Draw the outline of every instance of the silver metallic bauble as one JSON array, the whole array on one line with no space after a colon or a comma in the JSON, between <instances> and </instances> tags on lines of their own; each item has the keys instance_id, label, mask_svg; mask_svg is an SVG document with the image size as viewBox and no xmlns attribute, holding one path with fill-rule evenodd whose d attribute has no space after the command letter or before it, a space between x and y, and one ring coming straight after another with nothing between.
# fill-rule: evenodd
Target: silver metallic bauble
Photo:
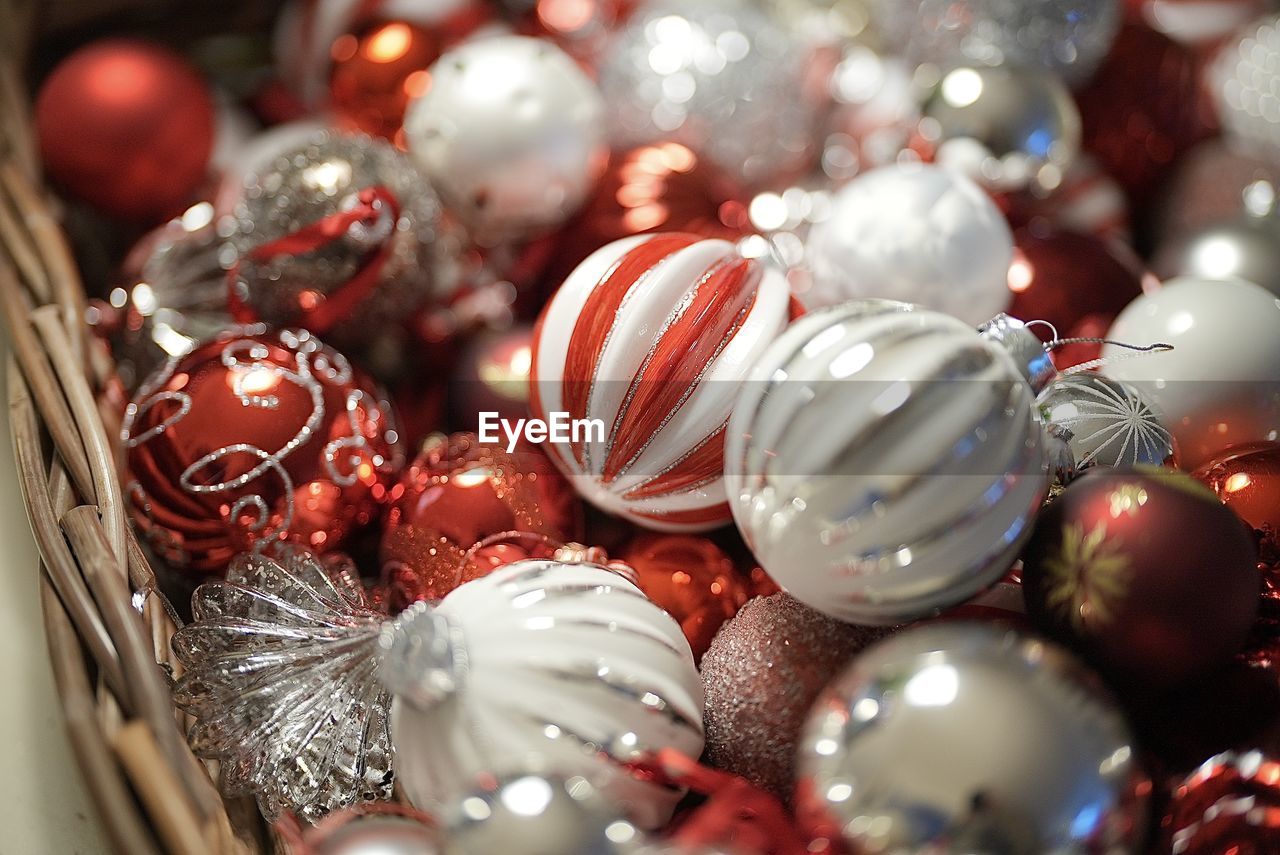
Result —
<instances>
[{"instance_id":1,"label":"silver metallic bauble","mask_svg":"<svg viewBox=\"0 0 1280 855\"><path fill-rule=\"evenodd\" d=\"M638 852L643 843L643 834L600 796L586 779L579 777L565 779L554 775L527 774L505 777L493 786L464 797L447 822L444 855L490 855L519 852L523 855L621 855Z\"/></svg>"},{"instance_id":2,"label":"silver metallic bauble","mask_svg":"<svg viewBox=\"0 0 1280 855\"><path fill-rule=\"evenodd\" d=\"M780 22L761 9L740 0L700 0L696 3L661 0L643 5L616 36L600 69L600 88L611 107L609 133L614 147L627 148L662 140L674 140L711 159L725 171L754 186L803 169L813 160L821 94L808 85L810 51Z\"/></svg>"},{"instance_id":3,"label":"silver metallic bauble","mask_svg":"<svg viewBox=\"0 0 1280 855\"><path fill-rule=\"evenodd\" d=\"M1163 424L1142 392L1128 384L1091 373L1081 373L1055 378L1038 396L1036 404L1051 441L1050 446L1059 479L1064 482L1095 466L1111 467L1141 465L1162 466L1174 459L1175 449L1172 434Z\"/></svg>"},{"instance_id":4,"label":"silver metallic bauble","mask_svg":"<svg viewBox=\"0 0 1280 855\"><path fill-rule=\"evenodd\" d=\"M372 812L344 817L340 824L331 827L332 817L316 829L321 839L307 842L312 846L306 851L312 855L441 855L440 831L415 816L405 815L407 809L401 811L399 805L381 805L389 809L385 812Z\"/></svg>"},{"instance_id":5,"label":"silver metallic bauble","mask_svg":"<svg viewBox=\"0 0 1280 855\"><path fill-rule=\"evenodd\" d=\"M1214 280L1241 279L1255 283L1280 297L1280 215L1258 217L1242 215L1235 218L1206 227L1181 239L1163 244L1156 253L1153 270L1161 279L1185 276Z\"/></svg>"},{"instance_id":6,"label":"silver metallic bauble","mask_svg":"<svg viewBox=\"0 0 1280 855\"><path fill-rule=\"evenodd\" d=\"M1000 578L1012 564L1049 486L1048 463L1041 430L1032 413L1034 392L1009 352L955 318L904 304L873 300L851 302L800 318L764 352L741 392L726 435L726 484L734 519L766 571L793 596L815 609L852 623L898 624L964 601Z\"/></svg>"},{"instance_id":7,"label":"silver metallic bauble","mask_svg":"<svg viewBox=\"0 0 1280 855\"><path fill-rule=\"evenodd\" d=\"M340 344L366 341L369 329L403 319L428 301L446 297L457 284L452 269L451 239L442 231L440 202L413 163L388 143L364 136L325 131L271 159L263 168L245 173L240 198L235 207L224 265L232 269L231 302L250 318L279 326L303 326ZM365 198L373 198L371 215L350 224L335 236L315 237L312 249L281 248L279 241L360 205ZM372 284L360 281L371 264L378 264Z\"/></svg>"},{"instance_id":8,"label":"silver metallic bauble","mask_svg":"<svg viewBox=\"0 0 1280 855\"><path fill-rule=\"evenodd\" d=\"M814 277L811 290L800 297L809 308L838 304L848 299L877 298L900 300L953 315L975 326L1008 307L1011 297L1007 282L1014 241L1008 224L988 194L965 177L933 165L907 164L882 167L857 176L833 195L825 218L813 225L804 249Z\"/></svg>"},{"instance_id":9,"label":"silver metallic bauble","mask_svg":"<svg viewBox=\"0 0 1280 855\"><path fill-rule=\"evenodd\" d=\"M813 833L859 852L910 853L938 852L995 855L1130 853L1141 851L1148 784L1136 761L1136 745L1117 706L1087 670L1061 648L995 624L950 622L907 630L865 651L820 697L808 721L800 746L799 810Z\"/></svg>"},{"instance_id":10,"label":"silver metallic bauble","mask_svg":"<svg viewBox=\"0 0 1280 855\"><path fill-rule=\"evenodd\" d=\"M1213 95L1222 124L1227 132L1274 157L1280 152L1280 16L1273 15L1261 19L1248 26L1221 50L1207 74L1208 85Z\"/></svg>"},{"instance_id":11,"label":"silver metallic bauble","mask_svg":"<svg viewBox=\"0 0 1280 855\"><path fill-rule=\"evenodd\" d=\"M1057 75L1073 86L1086 82L1107 54L1121 24L1122 0L874 0L872 24L887 47L918 63L927 62L945 67L968 62L992 65L1007 64L1041 68Z\"/></svg>"},{"instance_id":12,"label":"silver metallic bauble","mask_svg":"<svg viewBox=\"0 0 1280 855\"><path fill-rule=\"evenodd\" d=\"M458 214L481 242L490 243L527 237L563 224L586 199L607 159L604 123L604 104L595 85L566 53L547 40L516 36L496 36L465 43L442 56L430 69L432 84L425 94L410 104L404 121L408 149L444 198L450 210Z\"/></svg>"},{"instance_id":13,"label":"silver metallic bauble","mask_svg":"<svg viewBox=\"0 0 1280 855\"><path fill-rule=\"evenodd\" d=\"M937 163L962 171L977 181L998 191L1020 190L1032 186L1046 192L1059 186L1079 151L1082 133L1080 114L1068 90L1051 74L1037 69L1006 67L961 66L947 72L924 102L917 133L934 152Z\"/></svg>"}]
</instances>

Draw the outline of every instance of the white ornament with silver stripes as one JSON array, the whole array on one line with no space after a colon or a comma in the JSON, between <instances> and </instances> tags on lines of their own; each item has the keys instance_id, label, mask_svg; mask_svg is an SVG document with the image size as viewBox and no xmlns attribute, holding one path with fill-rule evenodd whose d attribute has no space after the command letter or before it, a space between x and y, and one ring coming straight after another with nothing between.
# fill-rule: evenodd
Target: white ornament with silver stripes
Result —
<instances>
[{"instance_id":1,"label":"white ornament with silver stripes","mask_svg":"<svg viewBox=\"0 0 1280 855\"><path fill-rule=\"evenodd\" d=\"M903 623L964 601L1000 579L1014 561L1049 486L1048 461L1041 429L1033 415L1034 391L1027 377L1044 380L1043 366L1027 371L1033 360L1049 365L1038 341L1023 365L1010 355L1022 341L994 343L952 317L900 303L872 300L852 302L803 317L775 342L756 365L731 417L726 443L726 480L735 520L765 570L795 598L831 616L859 624ZM1034 337L1015 321L1014 336Z\"/></svg>"},{"instance_id":2,"label":"white ornament with silver stripes","mask_svg":"<svg viewBox=\"0 0 1280 855\"><path fill-rule=\"evenodd\" d=\"M577 441L547 445L552 457L584 498L602 509L652 529L695 532L730 521L722 479L723 433L734 399L752 364L787 325L793 312L785 275L759 260L745 258L731 242L682 234L660 234L622 239L593 253L571 274L545 309L534 342L531 410L536 417L548 420L558 412L575 419L600 420L603 436L581 435Z\"/></svg>"}]
</instances>

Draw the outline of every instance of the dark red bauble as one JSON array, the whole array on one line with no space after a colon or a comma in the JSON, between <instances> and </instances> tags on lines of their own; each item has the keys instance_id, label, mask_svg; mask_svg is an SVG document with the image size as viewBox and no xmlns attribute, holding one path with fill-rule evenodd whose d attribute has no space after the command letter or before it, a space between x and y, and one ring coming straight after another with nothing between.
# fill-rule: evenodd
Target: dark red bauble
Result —
<instances>
[{"instance_id":1,"label":"dark red bauble","mask_svg":"<svg viewBox=\"0 0 1280 855\"><path fill-rule=\"evenodd\" d=\"M1225 663L1243 647L1258 610L1259 580L1252 538L1244 524L1209 491L1185 474L1152 470L1096 470L1070 485L1041 515L1023 557L1023 584L1029 616L1041 630L1066 642L1094 660L1101 668L1134 681L1154 685L1176 685Z\"/></svg>"},{"instance_id":2,"label":"dark red bauble","mask_svg":"<svg viewBox=\"0 0 1280 855\"><path fill-rule=\"evenodd\" d=\"M43 162L51 178L68 192L107 215L153 221L177 213L204 180L213 146L215 113L208 87L195 68L180 56L159 46L136 40L113 39L95 42L73 53L55 68L41 87L35 106L35 123Z\"/></svg>"},{"instance_id":3,"label":"dark red bauble","mask_svg":"<svg viewBox=\"0 0 1280 855\"><path fill-rule=\"evenodd\" d=\"M1142 24L1131 22L1124 24L1108 56L1087 87L1076 94L1083 125L1083 147L1097 157L1104 169L1123 184L1134 206L1143 208L1171 165L1191 147L1214 132L1215 119L1201 86L1202 62L1191 50Z\"/></svg>"},{"instance_id":4,"label":"dark red bauble","mask_svg":"<svg viewBox=\"0 0 1280 855\"><path fill-rule=\"evenodd\" d=\"M529 417L529 379L532 362L532 325L520 324L508 330L484 332L475 337L464 349L453 372L450 387L452 424L465 430L478 430L481 412L497 413L499 418L512 422Z\"/></svg>"},{"instance_id":5,"label":"dark red bauble","mask_svg":"<svg viewBox=\"0 0 1280 855\"><path fill-rule=\"evenodd\" d=\"M1183 855L1272 855L1280 850L1280 761L1260 750L1221 753L1206 761L1174 788L1170 805L1160 823L1165 850Z\"/></svg>"},{"instance_id":6,"label":"dark red bauble","mask_svg":"<svg viewBox=\"0 0 1280 855\"><path fill-rule=\"evenodd\" d=\"M483 539L507 532L530 533L559 543L578 539L581 534L581 507L573 491L541 451L524 447L510 454L498 446L481 443L474 434L432 435L392 491L393 503L385 521L380 550L383 581L394 609L422 600L438 600L464 582L485 574L506 561L492 559L505 553L512 560L529 556L518 548L500 554L492 551L471 562L466 552Z\"/></svg>"},{"instance_id":7,"label":"dark red bauble","mask_svg":"<svg viewBox=\"0 0 1280 855\"><path fill-rule=\"evenodd\" d=\"M1194 476L1212 490L1224 504L1255 530L1261 563L1268 570L1266 595L1280 608L1280 572L1280 443L1269 442L1238 446L1216 456L1195 471Z\"/></svg>"},{"instance_id":8,"label":"dark red bauble","mask_svg":"<svg viewBox=\"0 0 1280 855\"><path fill-rule=\"evenodd\" d=\"M689 642L696 661L700 660L722 624L736 614L749 598L746 581L738 575L731 559L709 539L700 536L647 533L638 536L624 547L617 558L634 569L638 585L648 597L676 619Z\"/></svg>"},{"instance_id":9,"label":"dark red bauble","mask_svg":"<svg viewBox=\"0 0 1280 855\"><path fill-rule=\"evenodd\" d=\"M219 574L239 552L289 540L321 553L340 549L354 532L375 519L403 459L390 405L342 357L306 331L257 332L233 329L151 375L128 408L124 428L127 474L126 491L135 521L162 559L193 574Z\"/></svg>"},{"instance_id":10,"label":"dark red bauble","mask_svg":"<svg viewBox=\"0 0 1280 855\"><path fill-rule=\"evenodd\" d=\"M1015 248L1008 275L1008 285L1014 297L1008 313L1018 318L1044 320L1053 324L1061 338L1095 337L1106 331L1121 311L1147 287L1155 290L1159 283L1148 275L1136 255L1119 241L1074 232L1039 228L1024 228L1015 233ZM1101 344L1078 344L1062 347L1054 352L1055 363L1062 368L1097 358L1101 352ZM1049 331L1037 328L1047 339Z\"/></svg>"}]
</instances>

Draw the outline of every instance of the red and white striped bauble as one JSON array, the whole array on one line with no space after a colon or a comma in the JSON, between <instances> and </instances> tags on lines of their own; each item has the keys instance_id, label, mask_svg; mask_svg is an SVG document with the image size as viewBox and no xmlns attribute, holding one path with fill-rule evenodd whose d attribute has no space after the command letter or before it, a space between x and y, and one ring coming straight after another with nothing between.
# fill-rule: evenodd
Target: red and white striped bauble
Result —
<instances>
[{"instance_id":1,"label":"red and white striped bauble","mask_svg":"<svg viewBox=\"0 0 1280 855\"><path fill-rule=\"evenodd\" d=\"M531 413L547 421L556 413L566 413L570 419L599 419L605 427L603 441L582 431L576 441L546 444L552 457L583 497L602 509L649 528L667 531L703 531L731 520L722 479L724 430L733 403L750 366L800 310L790 297L784 274L761 261L744 257L733 243L678 232L625 238L599 249L576 268L543 311L533 343Z\"/></svg>"}]
</instances>

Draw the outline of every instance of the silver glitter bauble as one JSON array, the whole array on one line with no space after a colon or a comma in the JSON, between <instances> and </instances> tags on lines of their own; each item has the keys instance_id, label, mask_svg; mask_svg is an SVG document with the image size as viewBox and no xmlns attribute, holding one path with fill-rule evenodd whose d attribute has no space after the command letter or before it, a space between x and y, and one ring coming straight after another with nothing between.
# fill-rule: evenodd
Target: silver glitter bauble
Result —
<instances>
[{"instance_id":1,"label":"silver glitter bauble","mask_svg":"<svg viewBox=\"0 0 1280 855\"><path fill-rule=\"evenodd\" d=\"M1007 64L1045 69L1075 86L1085 83L1106 56L1121 24L1122 0L874 0L872 23L886 47L917 63L930 63L944 67L971 62L989 65Z\"/></svg>"},{"instance_id":2,"label":"silver glitter bauble","mask_svg":"<svg viewBox=\"0 0 1280 855\"><path fill-rule=\"evenodd\" d=\"M1055 76L1030 68L965 66L947 72L923 103L917 133L940 165L959 170L994 190L1005 192L1032 187L1047 191L1057 188L1080 150L1082 132L1080 114L1069 92Z\"/></svg>"},{"instance_id":3,"label":"silver glitter bauble","mask_svg":"<svg viewBox=\"0 0 1280 855\"><path fill-rule=\"evenodd\" d=\"M586 779L579 777L566 779L555 775L525 774L503 777L495 786L478 791L462 799L446 822L444 855L490 855L519 852L523 855L636 855L645 841L642 833L601 796Z\"/></svg>"},{"instance_id":4,"label":"silver glitter bauble","mask_svg":"<svg viewBox=\"0 0 1280 855\"><path fill-rule=\"evenodd\" d=\"M914 853L933 852L1023 855L1139 852L1147 823L1145 796L1151 785L1137 765L1135 744L1119 709L1088 671L1062 648L991 623L949 622L907 630L865 651L822 695L809 718L800 746L799 810L811 835L859 852Z\"/></svg>"},{"instance_id":5,"label":"silver glitter bauble","mask_svg":"<svg viewBox=\"0 0 1280 855\"><path fill-rule=\"evenodd\" d=\"M815 136L825 94L810 84L811 52L771 15L743 0L699 0L697 4L660 0L643 5L614 39L600 68L600 88L611 107L608 132L615 147L628 148L663 140L677 141L710 159L727 172L754 187L794 172L803 172L816 155Z\"/></svg>"},{"instance_id":6,"label":"silver glitter bauble","mask_svg":"<svg viewBox=\"0 0 1280 855\"><path fill-rule=\"evenodd\" d=\"M850 302L799 318L763 353L741 391L726 432L725 480L733 518L765 570L787 591L810 607L842 620L866 624L898 624L962 602L1002 578L1014 561L1050 483L1042 431L1033 414L1034 391L1006 344L989 341L956 318L901 303L868 299Z\"/></svg>"},{"instance_id":7,"label":"silver glitter bauble","mask_svg":"<svg viewBox=\"0 0 1280 855\"><path fill-rule=\"evenodd\" d=\"M1091 373L1079 373L1055 378L1038 396L1036 404L1051 441L1050 446L1059 480L1066 482L1094 466L1115 467L1138 465L1163 466L1175 457L1174 439L1142 393L1128 384Z\"/></svg>"},{"instance_id":8,"label":"silver glitter bauble","mask_svg":"<svg viewBox=\"0 0 1280 855\"><path fill-rule=\"evenodd\" d=\"M1248 26L1221 50L1208 72L1207 79L1224 129L1230 134L1274 158L1280 150L1280 16L1273 15L1264 18Z\"/></svg>"},{"instance_id":9,"label":"silver glitter bauble","mask_svg":"<svg viewBox=\"0 0 1280 855\"><path fill-rule=\"evenodd\" d=\"M468 42L444 54L430 69L431 87L408 107L404 128L409 151L439 191L452 212L461 217L476 238L485 244L524 238L563 224L587 198L607 160L603 102L595 85L565 52L547 40L515 36L497 36Z\"/></svg>"},{"instance_id":10,"label":"silver glitter bauble","mask_svg":"<svg viewBox=\"0 0 1280 855\"><path fill-rule=\"evenodd\" d=\"M1280 215L1258 217L1243 215L1204 228L1182 238L1160 245L1153 263L1153 272L1162 279L1185 276L1214 280L1242 279L1255 283L1280 297Z\"/></svg>"},{"instance_id":11,"label":"silver glitter bauble","mask_svg":"<svg viewBox=\"0 0 1280 855\"><path fill-rule=\"evenodd\" d=\"M423 176L407 157L385 142L362 136L323 131L301 146L277 155L265 168L247 173L235 209L224 265L231 269L231 304L240 320L260 320L276 326L302 326L343 346L365 343L370 329L399 322L430 301L446 299L458 284L450 268L457 249L452 239L442 231L440 203ZM356 210L367 212L360 217L346 215Z\"/></svg>"}]
</instances>

